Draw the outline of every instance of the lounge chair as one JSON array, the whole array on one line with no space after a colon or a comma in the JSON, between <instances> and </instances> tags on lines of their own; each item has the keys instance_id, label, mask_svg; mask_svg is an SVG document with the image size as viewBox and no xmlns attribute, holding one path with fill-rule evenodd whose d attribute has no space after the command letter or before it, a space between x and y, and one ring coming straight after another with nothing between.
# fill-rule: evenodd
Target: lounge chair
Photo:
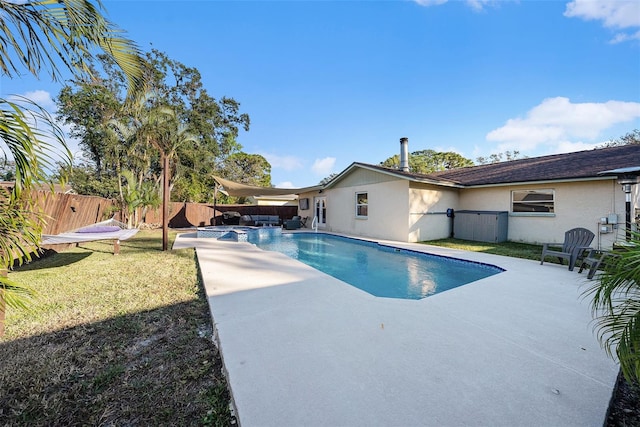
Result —
<instances>
[{"instance_id":1,"label":"lounge chair","mask_svg":"<svg viewBox=\"0 0 640 427\"><path fill-rule=\"evenodd\" d=\"M563 259L567 259L569 264L569 271L573 271L577 261L584 251L591 249L589 246L595 237L594 233L587 229L583 228L574 228L566 232L563 244L547 243L543 245L540 265L544 263L545 256L557 256L561 264L563 264Z\"/></svg>"},{"instance_id":2,"label":"lounge chair","mask_svg":"<svg viewBox=\"0 0 640 427\"><path fill-rule=\"evenodd\" d=\"M589 267L587 278L592 279L599 268L604 266L606 259L610 257L614 258L620 256L612 252L606 251L599 251L594 249L590 249L586 257L582 261L580 268L578 272L581 273L587 267Z\"/></svg>"},{"instance_id":3,"label":"lounge chair","mask_svg":"<svg viewBox=\"0 0 640 427\"><path fill-rule=\"evenodd\" d=\"M287 230L299 229L302 225L300 216L294 216L293 218L284 222L284 228Z\"/></svg>"}]
</instances>

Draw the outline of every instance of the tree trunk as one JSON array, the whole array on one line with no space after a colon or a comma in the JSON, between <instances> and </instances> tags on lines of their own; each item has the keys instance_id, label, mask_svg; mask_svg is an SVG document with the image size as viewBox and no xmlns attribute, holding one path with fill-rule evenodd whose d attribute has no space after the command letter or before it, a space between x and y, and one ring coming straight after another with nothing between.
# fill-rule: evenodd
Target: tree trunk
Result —
<instances>
[{"instance_id":1,"label":"tree trunk","mask_svg":"<svg viewBox=\"0 0 640 427\"><path fill-rule=\"evenodd\" d=\"M163 225L162 250L165 251L168 249L168 243L169 201L169 160L168 156L164 155L162 156L163 172L163 212L162 217Z\"/></svg>"}]
</instances>

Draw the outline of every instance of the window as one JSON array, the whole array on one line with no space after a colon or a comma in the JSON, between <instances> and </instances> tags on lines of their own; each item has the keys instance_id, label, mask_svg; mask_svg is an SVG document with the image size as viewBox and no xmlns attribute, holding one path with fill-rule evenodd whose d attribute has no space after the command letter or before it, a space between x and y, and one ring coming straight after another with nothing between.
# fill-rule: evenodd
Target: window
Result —
<instances>
[{"instance_id":1,"label":"window","mask_svg":"<svg viewBox=\"0 0 640 427\"><path fill-rule=\"evenodd\" d=\"M364 192L366 193L356 193L356 217L367 217L368 215L368 193Z\"/></svg>"},{"instance_id":2,"label":"window","mask_svg":"<svg viewBox=\"0 0 640 427\"><path fill-rule=\"evenodd\" d=\"M512 191L512 213L554 213L554 190L550 189L541 189L537 190L518 190Z\"/></svg>"},{"instance_id":3,"label":"window","mask_svg":"<svg viewBox=\"0 0 640 427\"><path fill-rule=\"evenodd\" d=\"M309 198L303 198L299 200L299 209L302 210L308 210L309 208Z\"/></svg>"}]
</instances>

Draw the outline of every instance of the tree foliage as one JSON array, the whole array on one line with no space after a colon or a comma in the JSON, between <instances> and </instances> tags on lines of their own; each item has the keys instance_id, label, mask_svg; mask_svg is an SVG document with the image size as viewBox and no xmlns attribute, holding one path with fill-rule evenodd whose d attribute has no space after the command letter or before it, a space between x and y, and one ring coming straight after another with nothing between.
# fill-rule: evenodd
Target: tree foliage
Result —
<instances>
[{"instance_id":1,"label":"tree foliage","mask_svg":"<svg viewBox=\"0 0 640 427\"><path fill-rule=\"evenodd\" d=\"M499 163L505 161L510 161L523 158L528 158L525 156L521 157L519 151L515 150L513 151L506 151L504 152L491 154L490 156L486 157L481 156L476 158L476 163L483 165L488 164Z\"/></svg>"},{"instance_id":2,"label":"tree foliage","mask_svg":"<svg viewBox=\"0 0 640 427\"><path fill-rule=\"evenodd\" d=\"M80 138L83 151L95 164L97 178L119 176L122 169L132 170L142 181L158 181L161 168L159 152L154 152L130 127L141 111L157 108L170 108L180 126L187 127L192 137L176 146L171 165L171 177L172 199L176 201L206 202L212 200L214 193L213 174L233 179L238 176L236 164L228 159L235 154L241 153L241 147L237 140L240 130L248 131L250 124L249 115L240 112L240 104L232 98L215 99L209 95L203 85L199 71L169 58L162 52L153 50L145 55L145 75L151 96L140 98L134 109L123 104L122 72L107 58L101 55L95 68L101 68L103 75L87 80L74 81L62 90L57 100L61 119L71 125L76 137ZM259 162L265 167L262 171L269 179L259 185L270 185L270 166L267 161ZM253 163L247 163L246 176L254 176Z\"/></svg>"},{"instance_id":3,"label":"tree foliage","mask_svg":"<svg viewBox=\"0 0 640 427\"><path fill-rule=\"evenodd\" d=\"M604 144L603 147L610 147L628 145L636 144L640 144L640 129L634 129L634 130L626 134L619 138L610 141Z\"/></svg>"},{"instance_id":4,"label":"tree foliage","mask_svg":"<svg viewBox=\"0 0 640 427\"><path fill-rule=\"evenodd\" d=\"M144 79L141 56L137 46L124 36L124 32L104 17L101 13L102 6L100 2L95 5L88 1L72 0L48 0L23 2L0 0L0 31L3 41L0 53L0 68L2 74L11 78L21 75L25 70L37 78L43 70L55 80L60 80L63 68L70 70L76 75L91 75L92 48L98 47L121 69L126 77L128 94L132 94L144 89Z\"/></svg>"},{"instance_id":5,"label":"tree foliage","mask_svg":"<svg viewBox=\"0 0 640 427\"><path fill-rule=\"evenodd\" d=\"M457 153L453 152L437 152L434 150L428 149L413 152L409 154L409 172L414 173L428 174L439 171L463 167L472 166L473 162ZM380 163L381 166L398 169L400 166L400 159L399 155L395 155Z\"/></svg>"}]
</instances>

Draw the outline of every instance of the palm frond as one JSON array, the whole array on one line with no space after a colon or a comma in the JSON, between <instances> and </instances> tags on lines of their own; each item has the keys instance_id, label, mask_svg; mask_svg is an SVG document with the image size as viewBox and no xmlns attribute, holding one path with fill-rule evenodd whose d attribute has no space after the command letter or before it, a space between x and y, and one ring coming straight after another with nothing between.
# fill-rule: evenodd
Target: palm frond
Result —
<instances>
[{"instance_id":1,"label":"palm frond","mask_svg":"<svg viewBox=\"0 0 640 427\"><path fill-rule=\"evenodd\" d=\"M21 74L25 70L37 77L43 70L55 80L60 80L62 76L59 63L78 74L90 75L89 60L92 48L97 47L113 58L127 76L129 95L144 92L144 63L139 49L133 42L126 38L124 32L102 16L100 12L103 8L101 3L97 1L97 7L87 0L49 0L18 2L0 0L0 11L3 19L0 19L0 71L10 77Z\"/></svg>"},{"instance_id":2,"label":"palm frond","mask_svg":"<svg viewBox=\"0 0 640 427\"><path fill-rule=\"evenodd\" d=\"M640 381L640 234L632 233L631 245L619 251L618 257L612 259L607 265L604 272L598 276L597 281L584 294L592 298L591 306L599 341L609 356L618 359L623 373L629 381Z\"/></svg>"},{"instance_id":3,"label":"palm frond","mask_svg":"<svg viewBox=\"0 0 640 427\"><path fill-rule=\"evenodd\" d=\"M0 311L5 307L23 309L28 309L30 299L36 296L35 291L30 288L12 281L8 278L0 275Z\"/></svg>"}]
</instances>

